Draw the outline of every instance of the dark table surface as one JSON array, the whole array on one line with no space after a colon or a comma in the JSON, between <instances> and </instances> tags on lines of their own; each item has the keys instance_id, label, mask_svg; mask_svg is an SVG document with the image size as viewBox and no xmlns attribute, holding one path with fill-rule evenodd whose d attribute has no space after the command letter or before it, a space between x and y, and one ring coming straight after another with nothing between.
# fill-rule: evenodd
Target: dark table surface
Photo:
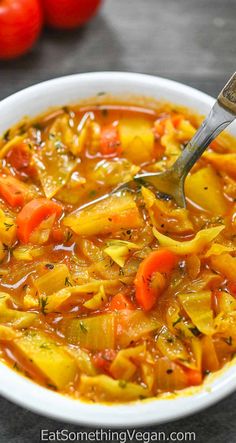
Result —
<instances>
[{"instance_id":1,"label":"dark table surface","mask_svg":"<svg viewBox=\"0 0 236 443\"><path fill-rule=\"evenodd\" d=\"M17 61L0 63L0 99L32 84L52 78L73 73L104 70L114 70L140 72L162 76L182 82L215 96L231 73L235 71L236 63L236 0L106 0L103 8L98 16L86 27L75 32L67 34L46 30L34 50L28 55ZM236 393L205 411L185 419L148 429L159 431L196 431L196 441L212 443L222 442L229 443L236 441ZM53 430L65 428L75 431L83 429L73 425L69 425L36 415L1 398L0 403L0 443L18 443L39 441L39 433L41 428Z\"/></svg>"}]
</instances>

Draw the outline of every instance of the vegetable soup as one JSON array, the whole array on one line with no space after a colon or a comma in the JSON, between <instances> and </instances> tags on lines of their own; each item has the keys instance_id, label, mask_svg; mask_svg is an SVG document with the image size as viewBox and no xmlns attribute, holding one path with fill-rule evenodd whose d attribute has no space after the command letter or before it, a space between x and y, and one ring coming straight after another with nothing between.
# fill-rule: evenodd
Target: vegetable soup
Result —
<instances>
[{"instance_id":1,"label":"vegetable soup","mask_svg":"<svg viewBox=\"0 0 236 443\"><path fill-rule=\"evenodd\" d=\"M4 133L0 144L0 360L21 374L48 388L73 397L96 402L125 402L157 396L164 392L175 392L191 386L201 385L207 374L218 370L234 356L236 348L236 139L224 133L217 138L193 168L186 180L187 209L177 208L173 202L143 183L111 195L92 205L87 204L133 178L137 173L163 171L172 165L200 125L202 118L188 110L169 104L146 106L105 102L101 104L70 106L51 111L33 120L25 120Z\"/></svg>"}]
</instances>

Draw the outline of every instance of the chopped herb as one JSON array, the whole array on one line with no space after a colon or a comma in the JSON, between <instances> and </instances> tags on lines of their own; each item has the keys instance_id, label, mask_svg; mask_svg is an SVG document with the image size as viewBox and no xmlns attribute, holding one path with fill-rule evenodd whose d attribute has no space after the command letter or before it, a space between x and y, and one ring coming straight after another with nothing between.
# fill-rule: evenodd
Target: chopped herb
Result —
<instances>
[{"instance_id":1,"label":"chopped herb","mask_svg":"<svg viewBox=\"0 0 236 443\"><path fill-rule=\"evenodd\" d=\"M232 346L232 336L230 336L224 339L225 343L229 345L230 346Z\"/></svg>"},{"instance_id":2,"label":"chopped herb","mask_svg":"<svg viewBox=\"0 0 236 443\"><path fill-rule=\"evenodd\" d=\"M57 142L56 140L54 144L56 149L58 149L58 150L63 148L63 145L61 141L57 140Z\"/></svg>"},{"instance_id":3,"label":"chopped herb","mask_svg":"<svg viewBox=\"0 0 236 443\"><path fill-rule=\"evenodd\" d=\"M126 389L127 383L125 380L119 380L119 384L118 382L120 388L124 389L125 387Z\"/></svg>"},{"instance_id":4,"label":"chopped herb","mask_svg":"<svg viewBox=\"0 0 236 443\"><path fill-rule=\"evenodd\" d=\"M204 371L204 375L207 375L211 373L211 371L207 369L205 370Z\"/></svg>"},{"instance_id":5,"label":"chopped herb","mask_svg":"<svg viewBox=\"0 0 236 443\"><path fill-rule=\"evenodd\" d=\"M169 343L173 343L174 341L174 339L170 337L166 338L166 341Z\"/></svg>"},{"instance_id":6,"label":"chopped herb","mask_svg":"<svg viewBox=\"0 0 236 443\"><path fill-rule=\"evenodd\" d=\"M23 135L26 131L26 124L22 124L18 129L18 133L19 135Z\"/></svg>"},{"instance_id":7,"label":"chopped herb","mask_svg":"<svg viewBox=\"0 0 236 443\"><path fill-rule=\"evenodd\" d=\"M87 333L88 331L83 322L82 321L78 324L80 324L81 331L84 333Z\"/></svg>"},{"instance_id":8,"label":"chopped herb","mask_svg":"<svg viewBox=\"0 0 236 443\"><path fill-rule=\"evenodd\" d=\"M166 372L168 374L172 374L173 373L173 369L169 368L171 369L167 369Z\"/></svg>"},{"instance_id":9,"label":"chopped herb","mask_svg":"<svg viewBox=\"0 0 236 443\"><path fill-rule=\"evenodd\" d=\"M55 390L57 390L57 387L50 383L47 383L47 386L52 389Z\"/></svg>"},{"instance_id":10,"label":"chopped herb","mask_svg":"<svg viewBox=\"0 0 236 443\"><path fill-rule=\"evenodd\" d=\"M45 263L45 268L50 269L50 270L54 269L54 264L48 263L46 265Z\"/></svg>"},{"instance_id":11,"label":"chopped herb","mask_svg":"<svg viewBox=\"0 0 236 443\"><path fill-rule=\"evenodd\" d=\"M107 117L108 113L108 110L106 108L102 108L104 109L101 109L101 112L103 117Z\"/></svg>"},{"instance_id":12,"label":"chopped herb","mask_svg":"<svg viewBox=\"0 0 236 443\"><path fill-rule=\"evenodd\" d=\"M208 190L208 187L206 186L205 185L204 190Z\"/></svg>"},{"instance_id":13,"label":"chopped herb","mask_svg":"<svg viewBox=\"0 0 236 443\"><path fill-rule=\"evenodd\" d=\"M55 134L53 133L49 133L48 138L50 139L48 140L53 140L55 138Z\"/></svg>"},{"instance_id":14,"label":"chopped herb","mask_svg":"<svg viewBox=\"0 0 236 443\"><path fill-rule=\"evenodd\" d=\"M42 343L40 346L41 349L44 349L49 350L50 348L50 346L46 343Z\"/></svg>"},{"instance_id":15,"label":"chopped herb","mask_svg":"<svg viewBox=\"0 0 236 443\"><path fill-rule=\"evenodd\" d=\"M182 316L178 317L178 319L172 323L173 327L175 327L178 323L182 321L182 317L180 317Z\"/></svg>"},{"instance_id":16,"label":"chopped herb","mask_svg":"<svg viewBox=\"0 0 236 443\"><path fill-rule=\"evenodd\" d=\"M89 197L94 197L97 193L97 191L95 190L91 190L89 193Z\"/></svg>"},{"instance_id":17,"label":"chopped herb","mask_svg":"<svg viewBox=\"0 0 236 443\"><path fill-rule=\"evenodd\" d=\"M10 129L8 129L8 131L7 129L3 135L4 142L5 140L6 142L9 141L10 137Z\"/></svg>"},{"instance_id":18,"label":"chopped herb","mask_svg":"<svg viewBox=\"0 0 236 443\"><path fill-rule=\"evenodd\" d=\"M70 241L73 236L73 234L70 230L69 232L68 230L65 241L68 242Z\"/></svg>"},{"instance_id":19,"label":"chopped herb","mask_svg":"<svg viewBox=\"0 0 236 443\"><path fill-rule=\"evenodd\" d=\"M16 371L22 372L21 368L18 366L17 362L15 362L13 366L13 369L18 370Z\"/></svg>"},{"instance_id":20,"label":"chopped herb","mask_svg":"<svg viewBox=\"0 0 236 443\"><path fill-rule=\"evenodd\" d=\"M193 334L193 335L197 337L198 336L202 333L197 329L199 328L195 327L190 327L189 329Z\"/></svg>"},{"instance_id":21,"label":"chopped herb","mask_svg":"<svg viewBox=\"0 0 236 443\"><path fill-rule=\"evenodd\" d=\"M6 227L5 231L9 231L12 226L14 226L14 224L9 224L11 223L4 222L5 227Z\"/></svg>"},{"instance_id":22,"label":"chopped herb","mask_svg":"<svg viewBox=\"0 0 236 443\"><path fill-rule=\"evenodd\" d=\"M106 94L106 92L102 91L100 92L99 93L98 91L97 96L102 96Z\"/></svg>"},{"instance_id":23,"label":"chopped herb","mask_svg":"<svg viewBox=\"0 0 236 443\"><path fill-rule=\"evenodd\" d=\"M48 304L48 297L40 297L39 300L39 305L41 309L42 314L44 315L48 314L46 312L46 307Z\"/></svg>"},{"instance_id":24,"label":"chopped herb","mask_svg":"<svg viewBox=\"0 0 236 443\"><path fill-rule=\"evenodd\" d=\"M65 280L65 285L66 287L73 286L68 277L66 277Z\"/></svg>"},{"instance_id":25,"label":"chopped herb","mask_svg":"<svg viewBox=\"0 0 236 443\"><path fill-rule=\"evenodd\" d=\"M24 291L28 288L28 284L24 284L22 288Z\"/></svg>"},{"instance_id":26,"label":"chopped herb","mask_svg":"<svg viewBox=\"0 0 236 443\"><path fill-rule=\"evenodd\" d=\"M36 130L41 130L42 129L42 125L38 122L37 122L32 125Z\"/></svg>"}]
</instances>

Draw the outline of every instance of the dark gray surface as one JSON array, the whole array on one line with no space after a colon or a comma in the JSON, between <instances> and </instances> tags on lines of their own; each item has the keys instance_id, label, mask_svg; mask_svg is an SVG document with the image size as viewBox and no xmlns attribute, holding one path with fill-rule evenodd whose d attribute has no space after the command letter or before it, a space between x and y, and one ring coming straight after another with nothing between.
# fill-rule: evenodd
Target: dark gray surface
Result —
<instances>
[{"instance_id":1,"label":"dark gray surface","mask_svg":"<svg viewBox=\"0 0 236 443\"><path fill-rule=\"evenodd\" d=\"M158 75L180 81L202 90L215 96L226 80L236 67L236 29L235 25L236 15L236 0L106 0L103 10L87 27L75 32L66 34L49 31L45 32L31 54L17 61L0 63L0 98L35 83L55 77L80 72L107 70L135 71ZM236 441L236 393L219 404L201 413L180 421L150 429L169 432L174 431L196 431L196 441L212 443L222 442L229 443ZM1 399L0 404L0 443L16 443L39 441L39 428L60 429L64 427L73 430L78 430L79 428L43 418Z\"/></svg>"}]
</instances>

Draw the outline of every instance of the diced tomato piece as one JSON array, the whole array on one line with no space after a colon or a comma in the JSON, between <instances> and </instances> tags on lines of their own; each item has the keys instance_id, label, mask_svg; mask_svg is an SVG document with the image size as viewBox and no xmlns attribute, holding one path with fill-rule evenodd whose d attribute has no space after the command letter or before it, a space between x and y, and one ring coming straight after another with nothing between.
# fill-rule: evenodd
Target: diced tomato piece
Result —
<instances>
[{"instance_id":1,"label":"diced tomato piece","mask_svg":"<svg viewBox=\"0 0 236 443\"><path fill-rule=\"evenodd\" d=\"M108 157L112 157L120 155L121 151L121 145L119 137L119 135L117 127L111 124L111 125L104 126L101 130L101 140L100 138L101 151L103 155Z\"/></svg>"},{"instance_id":2,"label":"diced tomato piece","mask_svg":"<svg viewBox=\"0 0 236 443\"><path fill-rule=\"evenodd\" d=\"M133 310L134 308L134 306L127 296L126 297L123 293L119 293L114 296L113 297L109 305L110 309L113 310L125 310L123 309L129 310Z\"/></svg>"},{"instance_id":3,"label":"diced tomato piece","mask_svg":"<svg viewBox=\"0 0 236 443\"><path fill-rule=\"evenodd\" d=\"M26 143L19 143L10 150L7 155L7 160L16 171L17 173L21 173L22 172L30 176L34 176L36 173L36 169L31 163L31 161L32 157L29 148Z\"/></svg>"},{"instance_id":4,"label":"diced tomato piece","mask_svg":"<svg viewBox=\"0 0 236 443\"><path fill-rule=\"evenodd\" d=\"M116 351L115 350L107 349L106 350L99 352L96 353L93 357L93 362L96 368L100 370L105 372L109 372L109 370L110 366L116 355Z\"/></svg>"},{"instance_id":5,"label":"diced tomato piece","mask_svg":"<svg viewBox=\"0 0 236 443\"><path fill-rule=\"evenodd\" d=\"M1 177L0 178L0 194L1 196L10 206L15 207L22 206L24 203L27 191L27 189L26 185L19 180L11 176L3 176Z\"/></svg>"},{"instance_id":6,"label":"diced tomato piece","mask_svg":"<svg viewBox=\"0 0 236 443\"><path fill-rule=\"evenodd\" d=\"M186 372L188 382L188 386L196 386L201 384L202 382L202 373L201 371L189 368L184 368L185 374Z\"/></svg>"}]
</instances>

